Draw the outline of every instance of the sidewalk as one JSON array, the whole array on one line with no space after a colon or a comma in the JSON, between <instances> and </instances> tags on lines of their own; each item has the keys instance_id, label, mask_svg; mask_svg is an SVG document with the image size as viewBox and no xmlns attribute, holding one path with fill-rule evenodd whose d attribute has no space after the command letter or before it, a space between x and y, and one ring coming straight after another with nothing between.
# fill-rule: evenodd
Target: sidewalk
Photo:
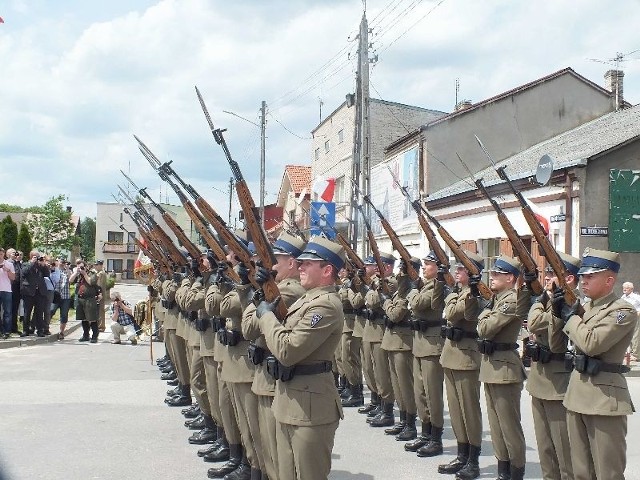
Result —
<instances>
[{"instance_id":1,"label":"sidewalk","mask_svg":"<svg viewBox=\"0 0 640 480\"><path fill-rule=\"evenodd\" d=\"M52 333L44 337L38 337L35 335L31 335L26 337L14 336L14 334L8 339L4 340L0 340L0 349L19 347L31 346L45 343L58 342L59 323L51 323ZM81 322L76 320L68 320L65 332L65 337L75 331L81 326Z\"/></svg>"}]
</instances>

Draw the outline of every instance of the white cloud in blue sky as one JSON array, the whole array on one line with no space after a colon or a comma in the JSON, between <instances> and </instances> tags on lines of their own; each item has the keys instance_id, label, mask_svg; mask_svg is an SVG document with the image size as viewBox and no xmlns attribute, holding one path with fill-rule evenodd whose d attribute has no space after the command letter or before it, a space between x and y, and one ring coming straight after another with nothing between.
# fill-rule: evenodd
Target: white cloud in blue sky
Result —
<instances>
[{"instance_id":1,"label":"white cloud in blue sky","mask_svg":"<svg viewBox=\"0 0 640 480\"><path fill-rule=\"evenodd\" d=\"M90 2L77 0L8 0L0 5L0 57L2 64L0 79L0 161L4 168L2 201L27 206L41 203L62 192L69 194L71 206L82 216L95 216L95 201L110 201L117 183L123 183L118 169L130 170L133 180L158 195L160 183L139 153L131 134L138 134L162 160L173 159L176 170L224 212L227 199L220 191L226 190L230 172L221 151L212 138L194 93L194 84L200 87L216 124L228 128L227 142L256 194L258 190L259 132L255 126L221 112L228 109L257 123L260 102L266 99L269 109L267 132L267 202L274 201L285 164L311 162L311 142L289 134L276 120L301 137L308 137L319 118L319 97L324 101L324 115L336 108L354 87L355 34L361 17L362 1L167 0ZM640 49L636 26L640 23L640 6L637 2L486 0L446 0L426 16L439 2L421 1L403 17L399 16L412 0L372 0L367 3L373 46L380 60L371 70L372 96L445 111L453 109L455 79L460 78L460 97L477 102L568 66L602 86L604 71L612 66L587 59L611 59L617 51L625 53ZM640 56L639 51L625 58L625 97L634 104L640 99Z\"/></svg>"}]
</instances>

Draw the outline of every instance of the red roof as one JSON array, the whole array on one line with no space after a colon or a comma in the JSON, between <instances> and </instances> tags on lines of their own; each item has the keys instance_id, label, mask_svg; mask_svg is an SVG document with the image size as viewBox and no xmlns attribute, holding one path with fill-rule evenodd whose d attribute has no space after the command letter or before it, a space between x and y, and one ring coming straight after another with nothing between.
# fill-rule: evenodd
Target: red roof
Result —
<instances>
[{"instance_id":1,"label":"red roof","mask_svg":"<svg viewBox=\"0 0 640 480\"><path fill-rule=\"evenodd\" d=\"M312 171L311 166L287 165L285 168L285 174L288 178L293 192L298 195L305 189L308 196L311 192Z\"/></svg>"}]
</instances>

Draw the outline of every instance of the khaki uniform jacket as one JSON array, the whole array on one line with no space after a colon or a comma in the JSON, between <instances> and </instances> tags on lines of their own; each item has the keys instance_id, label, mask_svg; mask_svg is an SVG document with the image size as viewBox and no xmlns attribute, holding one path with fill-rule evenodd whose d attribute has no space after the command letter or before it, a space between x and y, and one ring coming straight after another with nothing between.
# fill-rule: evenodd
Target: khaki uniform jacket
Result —
<instances>
[{"instance_id":1,"label":"khaki uniform jacket","mask_svg":"<svg viewBox=\"0 0 640 480\"><path fill-rule=\"evenodd\" d=\"M632 305L620 299L612 292L604 298L587 302L584 306L585 312L582 318L576 315L570 318L563 330L577 349L589 356L596 357L607 363L621 364L632 337L637 321L637 313ZM619 373L601 372L594 376L579 373L575 369L571 374L567 391L563 402L567 409L581 414L615 416L631 414L634 410L625 377Z\"/></svg>"},{"instance_id":2,"label":"khaki uniform jacket","mask_svg":"<svg viewBox=\"0 0 640 480\"><path fill-rule=\"evenodd\" d=\"M346 287L343 285L338 291L342 303L345 319L342 333L352 333L354 330L355 318L355 314L345 312L353 311L353 305L351 300L357 294L350 288Z\"/></svg>"},{"instance_id":3,"label":"khaki uniform jacket","mask_svg":"<svg viewBox=\"0 0 640 480\"><path fill-rule=\"evenodd\" d=\"M290 307L284 325L280 323L272 312L267 312L259 319L260 329L263 333L270 351L284 366L292 366L300 364L311 365L320 362L331 362L337 346L340 341L344 318L341 301L333 285L311 289ZM331 372L310 375L298 375L286 382L277 381L275 396L272 408L277 421L288 424L302 426L322 425L332 423L343 417L341 403Z\"/></svg>"},{"instance_id":4,"label":"khaki uniform jacket","mask_svg":"<svg viewBox=\"0 0 640 480\"><path fill-rule=\"evenodd\" d=\"M205 300L205 305L206 311L210 318L221 316L220 311L220 306L225 295L231 290L232 286L227 283L212 283L207 289ZM214 360L217 362L223 362L227 357L227 350L225 346L220 343L216 334L213 339L214 345Z\"/></svg>"},{"instance_id":5,"label":"khaki uniform jacket","mask_svg":"<svg viewBox=\"0 0 640 480\"><path fill-rule=\"evenodd\" d=\"M222 348L227 350L227 355L223 364L221 377L223 381L234 383L252 383L253 381L255 370L254 366L248 358L248 352L249 340L243 339L238 342L235 346L227 346L221 345ZM236 291L232 290L223 297L220 306L220 316L226 318L226 329L241 332L242 310L240 300Z\"/></svg>"},{"instance_id":6,"label":"khaki uniform jacket","mask_svg":"<svg viewBox=\"0 0 640 480\"><path fill-rule=\"evenodd\" d=\"M249 304L243 313L242 322L242 331L243 335L246 339L254 342L256 346L265 349L265 357L270 354L265 338L260 329L259 319L255 315L256 308L253 304ZM252 385L252 391L257 395L274 396L275 392L275 380L266 370L266 364L263 360L263 363L255 366L255 373ZM282 280L278 283L281 299L289 307L305 294L306 290L302 287L298 278L290 278Z\"/></svg>"},{"instance_id":7,"label":"khaki uniform jacket","mask_svg":"<svg viewBox=\"0 0 640 480\"><path fill-rule=\"evenodd\" d=\"M409 305L413 316L417 319L442 322L444 305L444 293L443 284L433 279L429 280L425 280L422 288L411 296ZM414 356L420 358L428 356L440 356L442 351L444 340L441 336L441 325L429 327L424 331L413 331L413 352Z\"/></svg>"},{"instance_id":8,"label":"khaki uniform jacket","mask_svg":"<svg viewBox=\"0 0 640 480\"><path fill-rule=\"evenodd\" d=\"M531 396L544 400L563 400L567 388L571 372L566 368L564 360L552 360L546 363L532 361L526 387ZM529 332L535 335L536 342L549 348L552 353L562 353L567 352L568 338L562 330L562 321L554 321L551 300L549 299L545 308L542 303L537 302L532 305L527 321Z\"/></svg>"},{"instance_id":9,"label":"khaki uniform jacket","mask_svg":"<svg viewBox=\"0 0 640 480\"><path fill-rule=\"evenodd\" d=\"M204 319L209 318L205 305L206 289L202 282L205 280L201 279L197 279L193 284L186 296L186 307L191 311L198 311L198 319ZM199 336L199 340L200 356L214 356L215 352L215 337L216 335L210 323L206 331L196 331Z\"/></svg>"},{"instance_id":10,"label":"khaki uniform jacket","mask_svg":"<svg viewBox=\"0 0 640 480\"><path fill-rule=\"evenodd\" d=\"M190 288L191 282L188 278L184 278L176 291L175 300L177 304L179 309L178 320L176 331L176 335L181 337L188 341L189 337L189 332L185 315L184 302L184 298L189 288Z\"/></svg>"},{"instance_id":11,"label":"khaki uniform jacket","mask_svg":"<svg viewBox=\"0 0 640 480\"><path fill-rule=\"evenodd\" d=\"M387 299L382 306L382 308L391 323L396 324L391 328L386 328L384 332L382 341L381 348L387 351L411 351L413 343L413 332L408 324L410 313L407 298L396 292L391 299ZM405 326L399 326L401 322Z\"/></svg>"},{"instance_id":12,"label":"khaki uniform jacket","mask_svg":"<svg viewBox=\"0 0 640 480\"><path fill-rule=\"evenodd\" d=\"M103 300L106 296L107 286L107 275L105 271L104 270L100 270L100 271L96 273L96 284L101 288L103 296Z\"/></svg>"},{"instance_id":13,"label":"khaki uniform jacket","mask_svg":"<svg viewBox=\"0 0 640 480\"><path fill-rule=\"evenodd\" d=\"M165 316L165 321L164 326L165 330L172 329L174 330L177 329L178 319L178 308L176 304L172 309L167 309ZM175 302L175 296L178 286L174 281L170 280L165 280L163 283L163 287L162 289L164 298L169 302Z\"/></svg>"},{"instance_id":14,"label":"khaki uniform jacket","mask_svg":"<svg viewBox=\"0 0 640 480\"><path fill-rule=\"evenodd\" d=\"M380 301L380 298L378 292L375 288L367 289L364 299L364 306L377 314L379 318L374 321L367 319L365 325L363 335L363 341L367 341L373 343L382 342L385 329L382 317L385 313ZM394 293L397 289L397 282L394 276L388 278L390 292ZM375 286L379 281L378 277L374 276L371 286Z\"/></svg>"},{"instance_id":15,"label":"khaki uniform jacket","mask_svg":"<svg viewBox=\"0 0 640 480\"><path fill-rule=\"evenodd\" d=\"M166 313L166 307L163 306L161 301L157 301L154 307L155 314L161 326L164 326L164 322ZM152 284L153 288L157 291L158 299L164 299L163 294L162 286L163 282L157 277Z\"/></svg>"},{"instance_id":16,"label":"khaki uniform jacket","mask_svg":"<svg viewBox=\"0 0 640 480\"><path fill-rule=\"evenodd\" d=\"M452 293L447 296L445 300L444 316L449 326L460 328L466 332L476 332L477 328L479 309L477 299L470 296L470 291L469 287L465 287L458 293ZM445 368L453 370L479 370L480 366L481 354L479 353L476 339L465 337L459 341L445 340L440 360L441 365Z\"/></svg>"},{"instance_id":17,"label":"khaki uniform jacket","mask_svg":"<svg viewBox=\"0 0 640 480\"><path fill-rule=\"evenodd\" d=\"M522 321L516 314L516 305L517 297L515 289L510 289L499 293L495 296L493 308L483 310L478 316L478 333L480 338L491 340L498 343L517 343ZM509 350L505 351L497 351L490 355L482 355L479 378L481 382L488 383L503 384L524 382L526 375L525 370L516 350Z\"/></svg>"},{"instance_id":18,"label":"khaki uniform jacket","mask_svg":"<svg viewBox=\"0 0 640 480\"><path fill-rule=\"evenodd\" d=\"M351 304L351 308L358 311L362 309L365 305L365 299L366 291L363 290L356 292L352 290L353 294L350 298ZM361 314L356 314L354 320L353 332L353 336L363 338L365 330L366 320L365 316Z\"/></svg>"}]
</instances>

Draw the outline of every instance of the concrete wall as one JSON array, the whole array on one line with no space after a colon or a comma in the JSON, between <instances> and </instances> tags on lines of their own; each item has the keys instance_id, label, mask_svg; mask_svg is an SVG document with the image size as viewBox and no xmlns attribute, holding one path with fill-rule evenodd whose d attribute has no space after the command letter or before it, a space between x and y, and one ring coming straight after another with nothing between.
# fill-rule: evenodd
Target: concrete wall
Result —
<instances>
[{"instance_id":1,"label":"concrete wall","mask_svg":"<svg viewBox=\"0 0 640 480\"><path fill-rule=\"evenodd\" d=\"M434 192L468 176L467 172L456 157L456 151L474 173L491 164L476 142L474 135L478 135L496 162L611 111L612 106L610 97L603 92L580 80L569 72L532 87L425 128L423 135L426 141L425 155L427 166L425 170L425 183L428 192Z\"/></svg>"}]
</instances>

